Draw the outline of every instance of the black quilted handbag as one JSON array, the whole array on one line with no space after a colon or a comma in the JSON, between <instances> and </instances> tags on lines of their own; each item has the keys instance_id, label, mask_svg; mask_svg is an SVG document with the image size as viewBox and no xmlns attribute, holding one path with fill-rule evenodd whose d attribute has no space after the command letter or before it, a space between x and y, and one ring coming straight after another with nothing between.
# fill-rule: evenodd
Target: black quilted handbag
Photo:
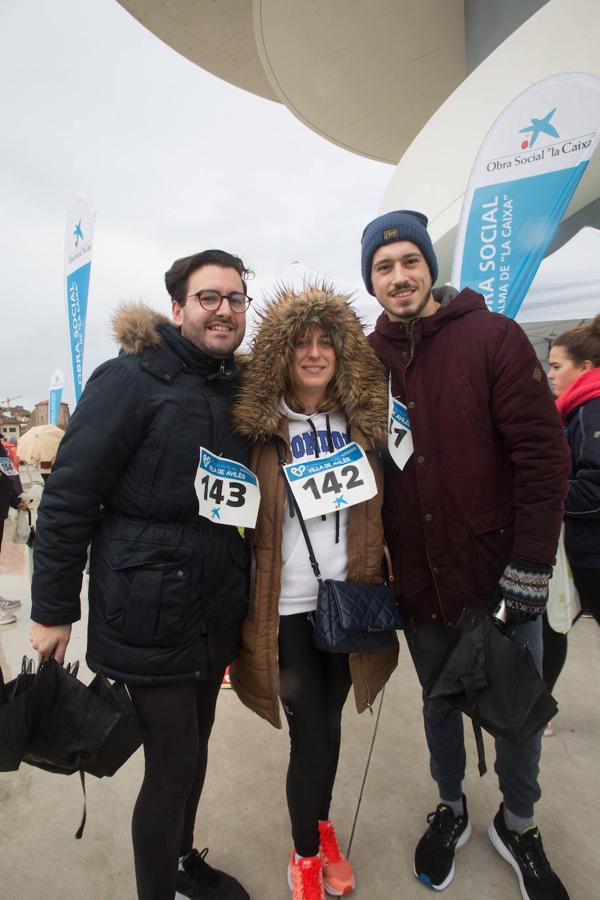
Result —
<instances>
[{"instance_id":1,"label":"black quilted handbag","mask_svg":"<svg viewBox=\"0 0 600 900\"><path fill-rule=\"evenodd\" d=\"M370 652L385 650L393 646L395 629L403 629L403 620L394 593L387 584L368 584L322 579L303 517L293 494L289 489L288 495L297 515L307 547L312 569L319 583L316 611L314 615L314 644L320 650L335 653ZM387 547L386 554L391 582L393 579Z\"/></svg>"},{"instance_id":2,"label":"black quilted handbag","mask_svg":"<svg viewBox=\"0 0 600 900\"><path fill-rule=\"evenodd\" d=\"M317 607L314 619L314 642L317 648L324 651L345 653L378 651L392 648L395 630L403 627L402 617L392 590L386 584L365 584L324 579L319 578Z\"/></svg>"}]
</instances>

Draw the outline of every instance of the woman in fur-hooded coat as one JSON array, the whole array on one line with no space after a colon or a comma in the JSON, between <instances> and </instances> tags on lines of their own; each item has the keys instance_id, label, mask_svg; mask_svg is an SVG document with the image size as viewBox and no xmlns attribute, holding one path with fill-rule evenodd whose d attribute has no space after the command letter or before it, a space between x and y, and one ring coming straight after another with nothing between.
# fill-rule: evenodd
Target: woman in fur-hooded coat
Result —
<instances>
[{"instance_id":1,"label":"woman in fur-hooded coat","mask_svg":"<svg viewBox=\"0 0 600 900\"><path fill-rule=\"evenodd\" d=\"M386 443L387 385L380 365L365 338L361 324L345 297L324 285L295 293L284 288L266 306L249 361L243 366L241 395L234 412L234 423L240 436L253 441L250 466L259 478L261 505L254 535L255 583L248 616L244 624L240 651L231 669L231 681L243 703L277 727L281 727L279 700L281 696L292 736L292 755L287 791L297 852L311 857L311 841L295 818L296 793L310 793L304 764L299 764L301 788L295 772L294 748L300 753L304 737L293 732L303 714L303 700L295 695L294 684L309 682L309 673L319 669L323 692L335 695L333 713L332 756L327 764L334 778L338 751L340 712L352 683L358 712L370 706L397 664L398 643L390 651L349 655L321 653L314 648L309 610L315 610L318 584L309 564L308 553L296 516L291 517L278 458L288 462L325 455L354 440L365 451L381 491L382 478L378 447ZM339 513L306 520L310 536L323 577L376 584L382 580L383 538L380 491L376 496ZM335 353L333 374L318 410L308 409L299 399L301 392L295 381L295 353L306 346L314 334L320 334L326 350L308 360L317 368ZM302 672L284 667L289 651L281 646L285 629L295 620L303 634L293 638L295 649L306 639L304 663L313 668ZM330 778L314 822L313 839L317 818L326 820L334 779ZM312 725L310 766L318 769L323 760L315 761L319 739Z\"/></svg>"}]
</instances>

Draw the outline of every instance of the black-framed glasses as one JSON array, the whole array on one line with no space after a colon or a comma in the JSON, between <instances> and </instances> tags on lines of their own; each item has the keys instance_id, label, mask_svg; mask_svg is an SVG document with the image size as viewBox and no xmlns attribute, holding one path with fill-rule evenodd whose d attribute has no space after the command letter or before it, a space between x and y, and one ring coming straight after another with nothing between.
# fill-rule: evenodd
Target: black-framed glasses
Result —
<instances>
[{"instance_id":1,"label":"black-framed glasses","mask_svg":"<svg viewBox=\"0 0 600 900\"><path fill-rule=\"evenodd\" d=\"M235 313L242 313L247 309L252 301L252 298L242 292L233 291L227 294L223 294L216 290L210 289L204 289L195 293L188 295L186 299L195 298L205 311L217 311L221 306L224 299L228 301L231 310Z\"/></svg>"}]
</instances>

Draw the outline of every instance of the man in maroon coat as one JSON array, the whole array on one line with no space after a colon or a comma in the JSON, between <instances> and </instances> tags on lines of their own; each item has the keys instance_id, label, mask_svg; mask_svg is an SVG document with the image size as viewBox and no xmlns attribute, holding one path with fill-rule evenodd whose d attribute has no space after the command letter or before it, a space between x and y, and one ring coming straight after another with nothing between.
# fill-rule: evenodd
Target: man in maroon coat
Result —
<instances>
[{"instance_id":1,"label":"man in maroon coat","mask_svg":"<svg viewBox=\"0 0 600 900\"><path fill-rule=\"evenodd\" d=\"M470 290L431 289L437 277L437 263L424 214L401 210L382 215L366 226L362 239L362 274L366 286L384 308L369 339L390 376L389 456L385 475L384 526L399 586L401 608L411 622L407 638L419 680L424 687L445 650L448 633L465 607L503 611L506 635L529 650L541 669L541 623L561 524L569 460L561 425L542 369L524 332L514 321L488 311L482 296ZM516 871L523 897L533 900L564 900L568 894L546 859L534 815L534 803L539 799L538 768L542 737L540 733L521 746L496 740L496 770L503 801L488 831L494 846ZM472 834L462 785L466 767L462 715L445 701L424 699L424 718L432 775L439 789L439 803L416 849L414 874L429 887L443 890L454 878L454 854Z\"/></svg>"}]
</instances>

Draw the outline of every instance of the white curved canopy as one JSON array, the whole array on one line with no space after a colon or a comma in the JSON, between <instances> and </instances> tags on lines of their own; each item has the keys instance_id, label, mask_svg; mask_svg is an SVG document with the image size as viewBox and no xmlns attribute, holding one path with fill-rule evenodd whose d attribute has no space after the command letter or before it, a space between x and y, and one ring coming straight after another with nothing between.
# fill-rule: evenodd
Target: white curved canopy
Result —
<instances>
[{"instance_id":1,"label":"white curved canopy","mask_svg":"<svg viewBox=\"0 0 600 900\"><path fill-rule=\"evenodd\" d=\"M254 0L254 31L257 49L266 75L279 98L305 124L334 143L368 157L395 163L408 146L412 138L465 75L464 0L421 0L417 3L398 0L374 0L350 3L345 0Z\"/></svg>"},{"instance_id":2,"label":"white curved canopy","mask_svg":"<svg viewBox=\"0 0 600 900\"><path fill-rule=\"evenodd\" d=\"M438 256L441 281L449 277L454 240L454 231L459 221L464 194L474 159L490 126L510 101L530 85L552 74L567 71L583 71L600 76L600 64L596 37L600 32L600 3L596 0L550 0L492 53L462 83L431 118L414 140L398 164L380 204L380 212L398 208L410 208L425 212L429 218L429 228ZM600 154L596 155L590 162L567 212L567 218L600 195Z\"/></svg>"},{"instance_id":3,"label":"white curved canopy","mask_svg":"<svg viewBox=\"0 0 600 900\"><path fill-rule=\"evenodd\" d=\"M195 63L223 79L263 97L283 102L300 120L332 142L361 155L395 164L416 134L465 76L464 0L296 0L121 0L121 5L164 42Z\"/></svg>"},{"instance_id":4,"label":"white curved canopy","mask_svg":"<svg viewBox=\"0 0 600 900\"><path fill-rule=\"evenodd\" d=\"M252 0L154 0L117 0L120 4L137 20L156 36L183 56L213 74L239 87L270 100L279 100L263 71L254 40L252 17Z\"/></svg>"},{"instance_id":5,"label":"white curved canopy","mask_svg":"<svg viewBox=\"0 0 600 900\"><path fill-rule=\"evenodd\" d=\"M163 41L194 62L223 79L263 97L284 103L300 120L332 142L363 155L398 165L380 205L381 212L400 207L426 211L439 260L441 281L449 276L456 227L471 166L486 132L503 108L529 85L549 75L570 70L600 74L597 40L600 29L600 2L596 0L550 0L520 26L466 78L464 0L207 0L119 0L122 6ZM600 154L592 159L567 212L567 218L600 196Z\"/></svg>"}]
</instances>

